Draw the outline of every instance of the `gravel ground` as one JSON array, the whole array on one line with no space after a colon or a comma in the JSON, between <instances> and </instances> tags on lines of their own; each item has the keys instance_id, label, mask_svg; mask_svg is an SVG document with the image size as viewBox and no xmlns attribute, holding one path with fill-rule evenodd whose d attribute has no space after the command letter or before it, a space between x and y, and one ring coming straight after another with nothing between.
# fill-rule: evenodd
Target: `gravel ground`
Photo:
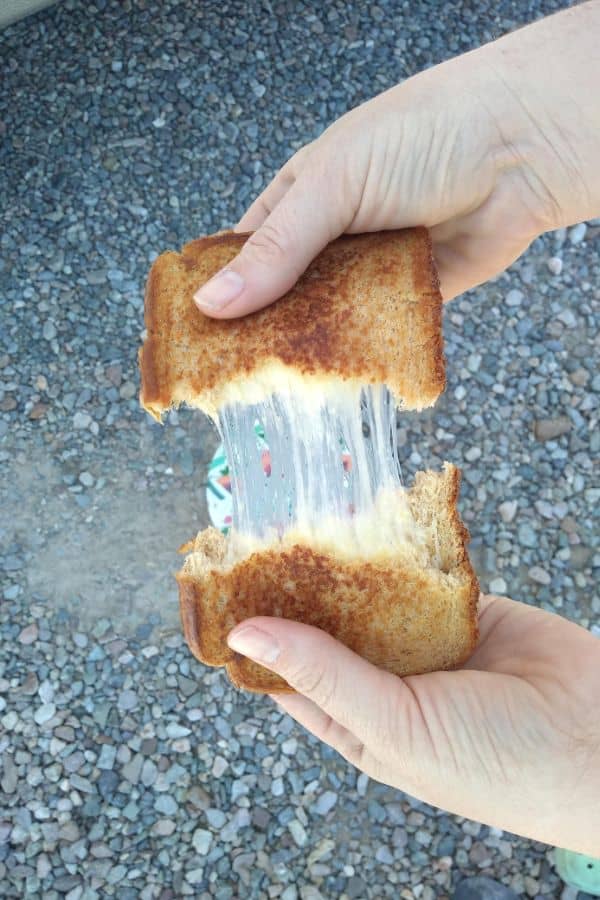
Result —
<instances>
[{"instance_id":1,"label":"gravel ground","mask_svg":"<svg viewBox=\"0 0 600 900\"><path fill-rule=\"evenodd\" d=\"M199 417L181 412L163 430L139 413L135 356L142 328L142 285L149 264L159 250L232 223L288 155L344 110L422 68L565 5L557 2L412 3L332 2L326 5L292 2L200 4L194 0L95 2L68 0L0 33L3 90L0 96L1 247L0 268L0 563L4 601L0 608L0 892L3 897L84 898L303 898L448 898L465 877L489 876L523 897L576 897L553 873L551 848L442 813L366 778L265 701L233 691L220 672L205 669L190 656L178 631L173 549L207 523L203 484L216 437ZM600 632L600 604L592 579L600 561L593 539L600 494L591 463L599 449L597 360L592 351L600 294L600 222L539 239L508 274L452 303L445 316L449 388L434 412L400 419L407 471L446 459L465 464L461 509L473 535L472 554L484 587L551 609Z\"/></svg>"}]
</instances>

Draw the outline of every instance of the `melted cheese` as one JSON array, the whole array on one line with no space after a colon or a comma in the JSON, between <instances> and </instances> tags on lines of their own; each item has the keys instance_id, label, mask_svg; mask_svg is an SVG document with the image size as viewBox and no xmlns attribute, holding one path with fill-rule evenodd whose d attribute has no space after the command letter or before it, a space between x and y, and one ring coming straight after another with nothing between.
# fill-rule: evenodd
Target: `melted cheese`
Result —
<instances>
[{"instance_id":1,"label":"melted cheese","mask_svg":"<svg viewBox=\"0 0 600 900\"><path fill-rule=\"evenodd\" d=\"M397 446L396 407L391 393L383 386L374 387L328 379L306 379L284 370L286 374L266 372L261 379L236 385L229 391L229 401L220 407L217 423L229 462L233 505L233 523L228 552L232 561L276 542L288 547L295 543L308 543L313 549L350 557L394 556L409 544L414 552L425 551L426 534L415 524L402 482Z\"/></svg>"}]
</instances>

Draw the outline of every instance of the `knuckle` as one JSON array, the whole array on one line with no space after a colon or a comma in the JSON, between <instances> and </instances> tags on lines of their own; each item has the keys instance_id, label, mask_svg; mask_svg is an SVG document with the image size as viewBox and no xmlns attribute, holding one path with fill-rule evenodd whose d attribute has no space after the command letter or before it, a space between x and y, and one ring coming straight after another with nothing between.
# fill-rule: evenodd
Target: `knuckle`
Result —
<instances>
[{"instance_id":1,"label":"knuckle","mask_svg":"<svg viewBox=\"0 0 600 900\"><path fill-rule=\"evenodd\" d=\"M244 254L250 254L257 260L262 263L269 265L275 263L285 256L288 250L288 242L285 236L280 229L271 224L267 221L255 232L251 236L248 240L244 248Z\"/></svg>"},{"instance_id":2,"label":"knuckle","mask_svg":"<svg viewBox=\"0 0 600 900\"><path fill-rule=\"evenodd\" d=\"M336 692L336 679L335 672L322 666L310 667L304 666L287 676L297 691L311 699L322 707L328 707Z\"/></svg>"}]
</instances>

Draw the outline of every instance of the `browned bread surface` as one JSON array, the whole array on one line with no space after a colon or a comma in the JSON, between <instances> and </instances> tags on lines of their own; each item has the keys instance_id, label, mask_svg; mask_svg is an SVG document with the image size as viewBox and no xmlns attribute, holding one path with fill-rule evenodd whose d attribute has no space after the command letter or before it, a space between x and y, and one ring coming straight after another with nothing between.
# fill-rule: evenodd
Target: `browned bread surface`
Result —
<instances>
[{"instance_id":1,"label":"browned bread surface","mask_svg":"<svg viewBox=\"0 0 600 900\"><path fill-rule=\"evenodd\" d=\"M469 536L456 511L460 474L454 466L446 465L442 473L418 473L408 498L417 523L432 527L431 566L417 566L410 553L387 560L342 560L330 554L318 553L306 545L296 545L282 550L276 546L258 551L228 568L224 563L227 538L212 527L197 535L193 552L178 575L181 615L186 639L194 655L207 665L225 666L233 684L255 692L291 691L290 687L282 678L229 650L225 637L236 624L255 615L281 616L321 628L376 665L400 676L456 667L468 658L477 641L477 602L480 590L465 549Z\"/></svg>"},{"instance_id":2,"label":"browned bread surface","mask_svg":"<svg viewBox=\"0 0 600 900\"><path fill-rule=\"evenodd\" d=\"M304 377L325 376L387 384L405 408L421 408L433 404L445 386L441 323L441 296L426 228L409 229L339 237L322 251L293 289L273 305L241 319L217 320L204 316L193 303L193 292L236 256L248 235L225 233L189 242L180 253L164 252L153 264L146 287L145 306L146 341L140 352L142 406L158 419L169 408L185 402L213 413L219 404L219 392L228 382L248 378L273 362L283 364Z\"/></svg>"}]
</instances>

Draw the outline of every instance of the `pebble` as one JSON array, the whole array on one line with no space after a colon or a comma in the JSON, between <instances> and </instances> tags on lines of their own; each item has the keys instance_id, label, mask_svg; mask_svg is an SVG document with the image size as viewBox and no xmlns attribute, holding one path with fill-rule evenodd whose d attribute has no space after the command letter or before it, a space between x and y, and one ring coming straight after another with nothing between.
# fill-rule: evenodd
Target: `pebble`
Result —
<instances>
[{"instance_id":1,"label":"pebble","mask_svg":"<svg viewBox=\"0 0 600 900\"><path fill-rule=\"evenodd\" d=\"M558 276L562 273L563 267L563 262L561 258L556 256L551 256L547 261L547 266L549 270L553 275Z\"/></svg>"},{"instance_id":2,"label":"pebble","mask_svg":"<svg viewBox=\"0 0 600 900\"><path fill-rule=\"evenodd\" d=\"M498 506L498 511L503 522L508 524L514 520L517 511L518 505L517 501L512 500L510 501L505 501Z\"/></svg>"},{"instance_id":3,"label":"pebble","mask_svg":"<svg viewBox=\"0 0 600 900\"><path fill-rule=\"evenodd\" d=\"M89 414L77 411L73 418L73 427L76 429L81 430L89 428L92 422L92 418Z\"/></svg>"},{"instance_id":4,"label":"pebble","mask_svg":"<svg viewBox=\"0 0 600 900\"><path fill-rule=\"evenodd\" d=\"M475 876L462 880L458 885L453 895L452 900L518 900L518 895L511 889L496 880L483 876Z\"/></svg>"},{"instance_id":5,"label":"pebble","mask_svg":"<svg viewBox=\"0 0 600 900\"><path fill-rule=\"evenodd\" d=\"M288 823L288 828L297 846L301 847L305 846L307 839L307 834L305 828L297 819L294 819Z\"/></svg>"},{"instance_id":6,"label":"pebble","mask_svg":"<svg viewBox=\"0 0 600 900\"><path fill-rule=\"evenodd\" d=\"M532 526L526 522L519 525L517 532L517 536L520 544L525 547L530 548L536 548L538 541L538 537Z\"/></svg>"},{"instance_id":7,"label":"pebble","mask_svg":"<svg viewBox=\"0 0 600 900\"><path fill-rule=\"evenodd\" d=\"M539 584L544 585L551 585L551 576L546 570L539 566L532 566L528 572L530 579Z\"/></svg>"},{"instance_id":8,"label":"pebble","mask_svg":"<svg viewBox=\"0 0 600 900\"><path fill-rule=\"evenodd\" d=\"M156 821L152 827L152 833L162 837L168 837L176 830L176 823L172 819L162 818Z\"/></svg>"},{"instance_id":9,"label":"pebble","mask_svg":"<svg viewBox=\"0 0 600 900\"><path fill-rule=\"evenodd\" d=\"M33 623L23 628L19 634L18 641L23 645L29 645L37 641L39 632L37 624Z\"/></svg>"},{"instance_id":10,"label":"pebble","mask_svg":"<svg viewBox=\"0 0 600 900\"><path fill-rule=\"evenodd\" d=\"M37 708L34 714L34 721L39 725L43 725L52 719L56 712L56 706L52 703L45 703Z\"/></svg>"},{"instance_id":11,"label":"pebble","mask_svg":"<svg viewBox=\"0 0 600 900\"><path fill-rule=\"evenodd\" d=\"M136 785L140 778L144 761L143 755L138 753L122 766L122 776L131 784Z\"/></svg>"},{"instance_id":12,"label":"pebble","mask_svg":"<svg viewBox=\"0 0 600 900\"><path fill-rule=\"evenodd\" d=\"M136 708L138 704L138 698L136 693L131 690L124 690L119 694L118 701L118 706L121 710L128 711Z\"/></svg>"},{"instance_id":13,"label":"pebble","mask_svg":"<svg viewBox=\"0 0 600 900\"><path fill-rule=\"evenodd\" d=\"M185 873L185 880L189 883L193 885L199 884L203 881L204 877L204 867L196 867L196 868L189 870Z\"/></svg>"},{"instance_id":14,"label":"pebble","mask_svg":"<svg viewBox=\"0 0 600 900\"><path fill-rule=\"evenodd\" d=\"M571 309L566 309L560 311L557 315L557 319L563 323L567 328L572 328L576 327L577 323L577 319Z\"/></svg>"},{"instance_id":15,"label":"pebble","mask_svg":"<svg viewBox=\"0 0 600 900\"><path fill-rule=\"evenodd\" d=\"M206 819L210 826L218 830L226 823L226 816L221 809L210 808L205 811Z\"/></svg>"},{"instance_id":16,"label":"pebble","mask_svg":"<svg viewBox=\"0 0 600 900\"><path fill-rule=\"evenodd\" d=\"M568 433L571 429L571 420L566 416L559 416L552 419L545 419L537 420L534 427L536 439L542 441L554 440L563 435Z\"/></svg>"},{"instance_id":17,"label":"pebble","mask_svg":"<svg viewBox=\"0 0 600 900\"><path fill-rule=\"evenodd\" d=\"M337 795L332 791L326 791L318 797L312 809L319 815L324 816L334 807L337 802Z\"/></svg>"},{"instance_id":18,"label":"pebble","mask_svg":"<svg viewBox=\"0 0 600 900\"><path fill-rule=\"evenodd\" d=\"M377 850L375 856L376 860L384 865L392 865L394 862L394 857L388 847L382 844Z\"/></svg>"},{"instance_id":19,"label":"pebble","mask_svg":"<svg viewBox=\"0 0 600 900\"><path fill-rule=\"evenodd\" d=\"M227 761L222 757L216 756L213 763L212 770L212 775L216 778L220 778L224 774L228 767Z\"/></svg>"},{"instance_id":20,"label":"pebble","mask_svg":"<svg viewBox=\"0 0 600 900\"><path fill-rule=\"evenodd\" d=\"M99 769L104 770L112 770L115 762L117 749L114 745L103 744L96 764Z\"/></svg>"},{"instance_id":21,"label":"pebble","mask_svg":"<svg viewBox=\"0 0 600 900\"><path fill-rule=\"evenodd\" d=\"M587 226L585 222L581 222L570 228L568 234L570 243L573 245L576 245L582 242L585 238L587 230Z\"/></svg>"},{"instance_id":22,"label":"pebble","mask_svg":"<svg viewBox=\"0 0 600 900\"><path fill-rule=\"evenodd\" d=\"M507 591L507 586L505 580L501 576L497 576L489 582L489 593L496 595L506 595Z\"/></svg>"},{"instance_id":23,"label":"pebble","mask_svg":"<svg viewBox=\"0 0 600 900\"><path fill-rule=\"evenodd\" d=\"M48 341L52 341L56 337L57 333L54 323L48 320L43 324L42 334L43 338Z\"/></svg>"},{"instance_id":24,"label":"pebble","mask_svg":"<svg viewBox=\"0 0 600 900\"><path fill-rule=\"evenodd\" d=\"M11 710L4 715L0 721L4 729L9 732L13 730L16 726L19 720L17 713L13 710Z\"/></svg>"},{"instance_id":25,"label":"pebble","mask_svg":"<svg viewBox=\"0 0 600 900\"><path fill-rule=\"evenodd\" d=\"M516 307L520 306L524 298L523 292L517 289L511 289L507 294L505 300L506 304L510 307Z\"/></svg>"},{"instance_id":26,"label":"pebble","mask_svg":"<svg viewBox=\"0 0 600 900\"><path fill-rule=\"evenodd\" d=\"M209 852L213 839L211 832L201 828L197 828L194 832L192 838L192 844L195 851L201 855L206 856Z\"/></svg>"},{"instance_id":27,"label":"pebble","mask_svg":"<svg viewBox=\"0 0 600 900\"><path fill-rule=\"evenodd\" d=\"M190 729L177 723L169 723L166 728L166 732L168 737L172 739L176 739L186 737L192 733Z\"/></svg>"}]
</instances>

